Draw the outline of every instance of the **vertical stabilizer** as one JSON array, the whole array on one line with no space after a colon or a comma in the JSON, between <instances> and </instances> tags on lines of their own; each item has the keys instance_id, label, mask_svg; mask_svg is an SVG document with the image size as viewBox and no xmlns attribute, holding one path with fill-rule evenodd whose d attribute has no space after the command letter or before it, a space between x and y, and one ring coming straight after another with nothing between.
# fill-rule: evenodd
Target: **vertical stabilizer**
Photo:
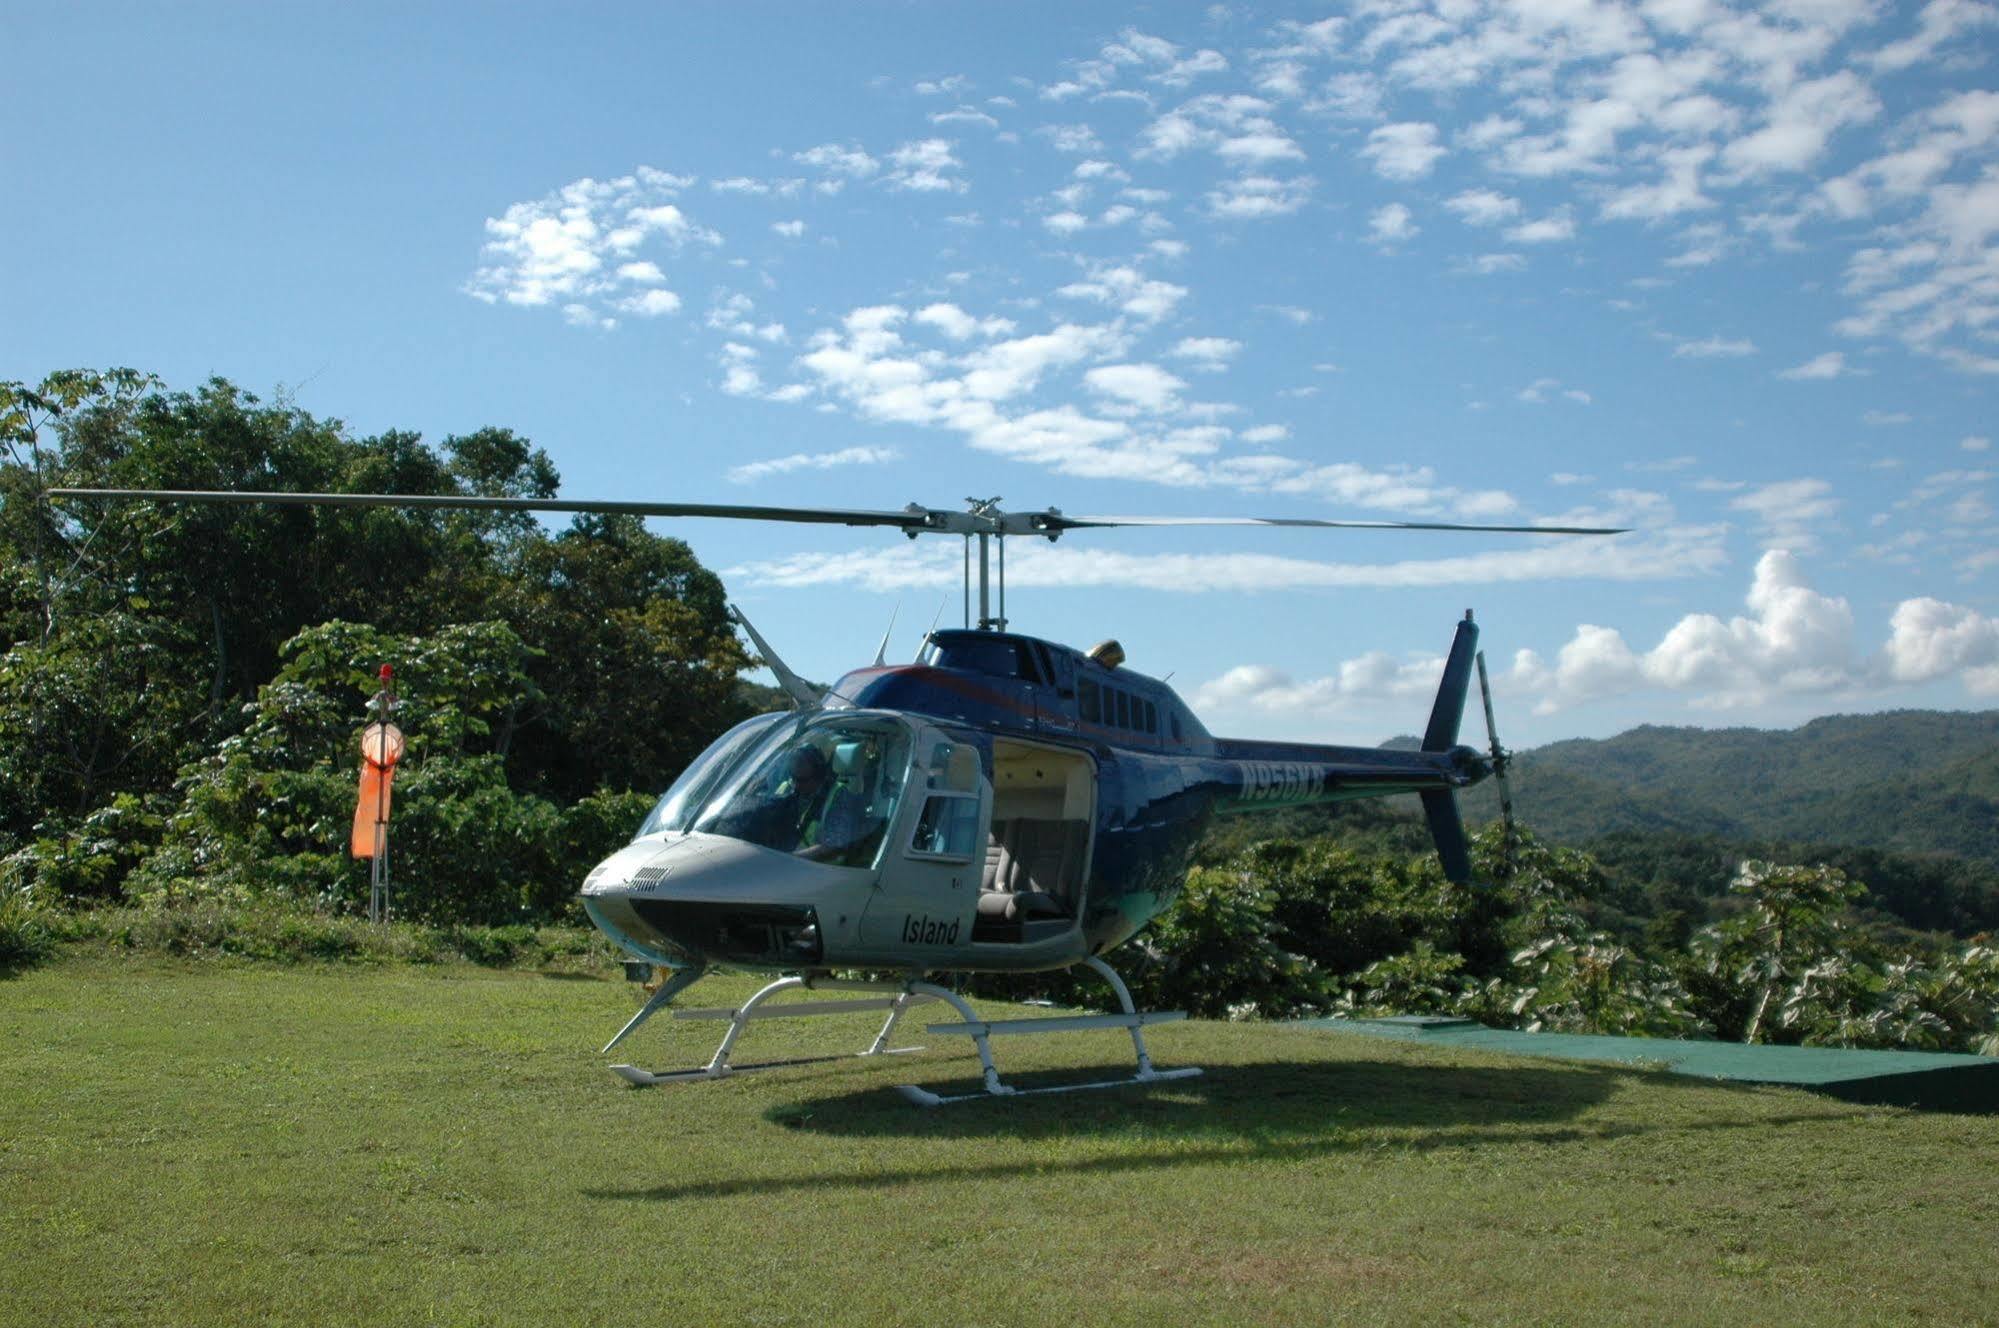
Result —
<instances>
[{"instance_id":1,"label":"vertical stabilizer","mask_svg":"<svg viewBox=\"0 0 1999 1328\"><path fill-rule=\"evenodd\" d=\"M1473 876L1468 845L1454 792L1449 790L1431 790L1419 794L1439 858L1447 879L1460 884L1469 884Z\"/></svg>"},{"instance_id":2,"label":"vertical stabilizer","mask_svg":"<svg viewBox=\"0 0 1999 1328\"><path fill-rule=\"evenodd\" d=\"M1422 750L1429 752L1447 751L1457 745L1461 720L1477 651L1478 629L1469 610L1458 626L1422 744Z\"/></svg>"},{"instance_id":3,"label":"vertical stabilizer","mask_svg":"<svg viewBox=\"0 0 1999 1328\"><path fill-rule=\"evenodd\" d=\"M1468 609L1457 629L1422 744L1424 752L1447 752L1457 746L1462 716L1477 655L1478 629ZM1471 881L1471 860L1462 820L1452 789L1424 791L1420 796L1439 859L1447 878L1462 885Z\"/></svg>"}]
</instances>

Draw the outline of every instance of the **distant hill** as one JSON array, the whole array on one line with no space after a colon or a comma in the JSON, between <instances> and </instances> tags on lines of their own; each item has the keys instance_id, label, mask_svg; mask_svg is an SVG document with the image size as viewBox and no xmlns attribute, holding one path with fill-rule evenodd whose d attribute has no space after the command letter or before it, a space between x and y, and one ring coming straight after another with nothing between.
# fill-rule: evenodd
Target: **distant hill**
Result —
<instances>
[{"instance_id":1,"label":"distant hill","mask_svg":"<svg viewBox=\"0 0 1999 1328\"><path fill-rule=\"evenodd\" d=\"M1909 853L1949 853L1999 866L1999 712L1896 711L1879 715L1823 717L1791 731L1644 726L1606 740L1569 740L1517 754L1512 769L1516 810L1523 820L1549 839L1580 844L1621 832L1664 832L1736 841L1773 840L1858 846ZM1497 816L1497 792L1489 782L1466 795L1466 814L1474 822Z\"/></svg>"}]
</instances>

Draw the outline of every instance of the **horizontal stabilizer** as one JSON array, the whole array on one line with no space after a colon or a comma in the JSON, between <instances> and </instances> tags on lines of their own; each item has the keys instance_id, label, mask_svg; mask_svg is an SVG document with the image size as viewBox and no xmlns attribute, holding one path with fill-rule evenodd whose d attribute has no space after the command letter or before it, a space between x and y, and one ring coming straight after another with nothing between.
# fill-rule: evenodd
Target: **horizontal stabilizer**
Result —
<instances>
[{"instance_id":1,"label":"horizontal stabilizer","mask_svg":"<svg viewBox=\"0 0 1999 1328\"><path fill-rule=\"evenodd\" d=\"M1447 790L1423 791L1420 796L1426 817L1444 873L1449 880L1459 884L1471 884L1472 868L1468 845L1454 792Z\"/></svg>"}]
</instances>

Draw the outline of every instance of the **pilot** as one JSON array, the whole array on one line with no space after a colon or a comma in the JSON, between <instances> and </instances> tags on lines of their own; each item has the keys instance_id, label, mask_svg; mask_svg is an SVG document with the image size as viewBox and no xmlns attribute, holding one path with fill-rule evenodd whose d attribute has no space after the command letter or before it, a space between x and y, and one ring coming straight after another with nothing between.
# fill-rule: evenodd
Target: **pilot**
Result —
<instances>
[{"instance_id":1,"label":"pilot","mask_svg":"<svg viewBox=\"0 0 1999 1328\"><path fill-rule=\"evenodd\" d=\"M778 814L783 816L794 855L817 861L838 860L853 866L857 857L868 856L881 827L867 812L863 796L845 783L832 778L826 757L815 747L805 744L791 754L791 777L781 789Z\"/></svg>"}]
</instances>

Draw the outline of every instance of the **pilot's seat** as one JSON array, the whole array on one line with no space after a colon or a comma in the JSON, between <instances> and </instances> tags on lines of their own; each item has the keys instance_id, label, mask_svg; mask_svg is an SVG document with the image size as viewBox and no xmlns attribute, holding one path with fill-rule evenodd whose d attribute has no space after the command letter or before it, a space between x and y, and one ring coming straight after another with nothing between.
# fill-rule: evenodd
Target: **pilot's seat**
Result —
<instances>
[{"instance_id":1,"label":"pilot's seat","mask_svg":"<svg viewBox=\"0 0 1999 1328\"><path fill-rule=\"evenodd\" d=\"M1027 941L1066 931L1073 921L1088 847L1088 821L1018 818L992 823L972 939L976 941Z\"/></svg>"}]
</instances>

